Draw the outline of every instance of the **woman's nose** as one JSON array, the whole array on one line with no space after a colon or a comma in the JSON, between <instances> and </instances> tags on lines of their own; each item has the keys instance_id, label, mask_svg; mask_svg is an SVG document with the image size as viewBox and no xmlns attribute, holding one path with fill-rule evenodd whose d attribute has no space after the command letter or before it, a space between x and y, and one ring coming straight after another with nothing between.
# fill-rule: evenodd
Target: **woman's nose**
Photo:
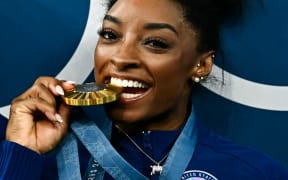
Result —
<instances>
[{"instance_id":1,"label":"woman's nose","mask_svg":"<svg viewBox=\"0 0 288 180\"><path fill-rule=\"evenodd\" d=\"M123 43L122 45L118 47L118 49L115 53L111 58L111 63L116 66L118 70L125 70L139 67L141 63L140 62L139 55L136 47L135 46Z\"/></svg>"},{"instance_id":2,"label":"woman's nose","mask_svg":"<svg viewBox=\"0 0 288 180\"><path fill-rule=\"evenodd\" d=\"M118 70L125 70L139 67L140 64L138 60L127 58L113 57L111 60L112 64L117 67Z\"/></svg>"}]
</instances>

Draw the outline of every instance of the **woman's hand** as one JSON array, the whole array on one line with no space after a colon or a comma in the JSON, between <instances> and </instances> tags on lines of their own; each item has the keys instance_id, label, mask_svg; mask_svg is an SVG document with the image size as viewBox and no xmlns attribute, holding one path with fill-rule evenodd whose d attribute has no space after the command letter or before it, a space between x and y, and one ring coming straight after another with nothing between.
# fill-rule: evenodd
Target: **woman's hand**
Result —
<instances>
[{"instance_id":1,"label":"woman's hand","mask_svg":"<svg viewBox=\"0 0 288 180\"><path fill-rule=\"evenodd\" d=\"M68 126L68 120L70 112L70 107L66 105L61 101L56 101L60 99L60 95L63 95L65 90L71 89L75 86L71 83L57 80L51 77L40 77L35 82L31 88L18 97L13 100L11 106L10 115L6 132L6 140L15 142L32 150L40 154L48 152L57 146L57 145L67 132Z\"/></svg>"}]
</instances>

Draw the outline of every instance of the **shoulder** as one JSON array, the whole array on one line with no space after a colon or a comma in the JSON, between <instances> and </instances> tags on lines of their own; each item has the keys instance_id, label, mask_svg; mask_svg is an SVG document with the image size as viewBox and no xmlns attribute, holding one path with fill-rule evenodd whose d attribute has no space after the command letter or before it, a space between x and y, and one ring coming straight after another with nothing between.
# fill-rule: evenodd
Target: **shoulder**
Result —
<instances>
[{"instance_id":1,"label":"shoulder","mask_svg":"<svg viewBox=\"0 0 288 180\"><path fill-rule=\"evenodd\" d=\"M193 158L197 161L207 166L212 168L212 170L219 171L227 175L230 174L232 177L234 173L234 175L246 177L246 179L250 179L252 177L267 179L271 178L274 179L288 179L288 171L278 162L270 157L266 154L249 147L242 146L234 143L227 139L215 134L201 126L200 126L199 130L199 134L198 141L195 153L197 156Z\"/></svg>"}]
</instances>

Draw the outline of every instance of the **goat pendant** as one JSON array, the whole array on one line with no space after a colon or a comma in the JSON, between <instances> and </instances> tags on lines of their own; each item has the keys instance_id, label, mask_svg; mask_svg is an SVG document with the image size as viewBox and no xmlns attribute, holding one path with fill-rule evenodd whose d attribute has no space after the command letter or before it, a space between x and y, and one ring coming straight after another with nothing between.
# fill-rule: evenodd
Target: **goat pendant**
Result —
<instances>
[{"instance_id":1,"label":"goat pendant","mask_svg":"<svg viewBox=\"0 0 288 180\"><path fill-rule=\"evenodd\" d=\"M152 168L151 175L155 175L157 173L161 174L161 173L163 169L164 168L160 165L159 164L155 165L151 165L150 167Z\"/></svg>"}]
</instances>

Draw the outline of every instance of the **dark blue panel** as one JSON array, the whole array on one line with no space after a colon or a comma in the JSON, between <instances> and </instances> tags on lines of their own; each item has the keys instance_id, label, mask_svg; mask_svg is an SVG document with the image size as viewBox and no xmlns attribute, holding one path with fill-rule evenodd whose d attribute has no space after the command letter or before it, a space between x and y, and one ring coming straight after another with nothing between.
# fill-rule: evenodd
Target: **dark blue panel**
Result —
<instances>
[{"instance_id":1,"label":"dark blue panel","mask_svg":"<svg viewBox=\"0 0 288 180\"><path fill-rule=\"evenodd\" d=\"M81 38L85 27L89 9L89 0L71 0L67 1L61 0L31 0L27 1L17 0L16 1L2 0L0 3L0 57L1 64L0 69L0 106L8 104L14 96L19 94L29 87L39 75L48 75L55 76L64 66L74 52Z\"/></svg>"},{"instance_id":2,"label":"dark blue panel","mask_svg":"<svg viewBox=\"0 0 288 180\"><path fill-rule=\"evenodd\" d=\"M287 71L288 63L287 59L288 39L288 22L287 17L288 1L278 0L244 0L244 10L242 18L238 23L226 23L221 30L221 42L224 54L225 69L237 75L246 79L262 83L276 85L288 85ZM216 62L220 65L222 61L218 58Z\"/></svg>"}]
</instances>

